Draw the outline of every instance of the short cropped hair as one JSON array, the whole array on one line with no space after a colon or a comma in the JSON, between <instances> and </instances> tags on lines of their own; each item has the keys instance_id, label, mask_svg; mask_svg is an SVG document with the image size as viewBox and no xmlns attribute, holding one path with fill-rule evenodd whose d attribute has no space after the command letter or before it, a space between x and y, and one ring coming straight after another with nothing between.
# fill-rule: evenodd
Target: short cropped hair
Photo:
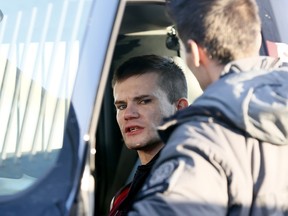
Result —
<instances>
[{"instance_id":1,"label":"short cropped hair","mask_svg":"<svg viewBox=\"0 0 288 216\"><path fill-rule=\"evenodd\" d=\"M169 57L164 57L156 55L145 55L133 57L124 62L114 73L112 81L112 87L114 88L116 82L120 82L125 80L130 77L142 75L146 73L154 73L158 74L158 78L157 82L160 87L167 95L169 102L173 103L177 101L181 97L187 98L187 85L186 78L181 68L174 62L173 58Z\"/></svg>"},{"instance_id":2,"label":"short cropped hair","mask_svg":"<svg viewBox=\"0 0 288 216\"><path fill-rule=\"evenodd\" d=\"M205 49L209 57L217 61L221 64L226 64L231 61L236 60L238 56L245 56L245 54L255 47L255 41L261 29L261 23L258 11L258 6L254 0L167 0L168 12L176 24L179 35L183 42L186 48L186 51L189 52L189 47L187 46L187 42L190 38Z\"/></svg>"}]
</instances>

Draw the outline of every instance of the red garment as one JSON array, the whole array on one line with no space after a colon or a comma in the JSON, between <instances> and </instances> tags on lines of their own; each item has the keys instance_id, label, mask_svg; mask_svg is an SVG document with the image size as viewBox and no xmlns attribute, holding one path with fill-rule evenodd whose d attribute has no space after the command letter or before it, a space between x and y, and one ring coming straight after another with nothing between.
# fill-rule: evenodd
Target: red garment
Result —
<instances>
[{"instance_id":1,"label":"red garment","mask_svg":"<svg viewBox=\"0 0 288 216\"><path fill-rule=\"evenodd\" d=\"M109 213L109 216L120 216L121 214L121 212L119 212L119 208L120 206L127 197L128 193L129 193L131 184L129 184L125 186L115 197L112 204L112 207Z\"/></svg>"},{"instance_id":2,"label":"red garment","mask_svg":"<svg viewBox=\"0 0 288 216\"><path fill-rule=\"evenodd\" d=\"M138 193L142 187L151 170L152 167L159 155L159 151L148 164L138 166L132 182L122 188L116 195L113 201L111 211L110 209L109 216L124 216L128 214L129 210L131 210L133 204L135 200Z\"/></svg>"}]
</instances>

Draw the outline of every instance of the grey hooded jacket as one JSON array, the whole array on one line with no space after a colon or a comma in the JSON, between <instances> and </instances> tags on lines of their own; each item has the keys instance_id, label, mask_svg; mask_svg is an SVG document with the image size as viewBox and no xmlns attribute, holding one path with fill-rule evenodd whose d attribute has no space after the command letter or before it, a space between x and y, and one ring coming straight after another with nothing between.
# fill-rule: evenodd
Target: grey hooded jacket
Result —
<instances>
[{"instance_id":1,"label":"grey hooded jacket","mask_svg":"<svg viewBox=\"0 0 288 216\"><path fill-rule=\"evenodd\" d=\"M194 215L198 216L215 215L288 215L288 67L279 67L279 62L275 59L264 57L258 57L254 59L249 59L233 62L225 67L221 79L208 87L203 94L188 108L179 112L160 127L158 132L167 143L140 193L129 215L181 215Z\"/></svg>"}]
</instances>

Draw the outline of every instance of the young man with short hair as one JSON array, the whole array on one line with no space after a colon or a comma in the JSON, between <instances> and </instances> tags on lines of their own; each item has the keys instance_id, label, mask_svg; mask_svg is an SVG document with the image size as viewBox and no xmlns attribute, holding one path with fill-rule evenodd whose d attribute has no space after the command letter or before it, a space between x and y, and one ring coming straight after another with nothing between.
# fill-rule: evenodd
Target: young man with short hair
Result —
<instances>
[{"instance_id":1,"label":"young man with short hair","mask_svg":"<svg viewBox=\"0 0 288 216\"><path fill-rule=\"evenodd\" d=\"M137 151L141 164L137 169L133 181L119 191L112 202L112 208L109 215L125 215L130 209L136 195L143 184L159 154L160 151L164 146L157 132L157 128L165 117L171 116L178 110L188 106L187 95L187 85L184 73L180 67L176 64L172 58L158 56L156 55L146 55L132 58L122 64L114 74L112 83L114 98L114 102L117 112L116 118L122 134L125 144L129 149Z\"/></svg>"}]
</instances>

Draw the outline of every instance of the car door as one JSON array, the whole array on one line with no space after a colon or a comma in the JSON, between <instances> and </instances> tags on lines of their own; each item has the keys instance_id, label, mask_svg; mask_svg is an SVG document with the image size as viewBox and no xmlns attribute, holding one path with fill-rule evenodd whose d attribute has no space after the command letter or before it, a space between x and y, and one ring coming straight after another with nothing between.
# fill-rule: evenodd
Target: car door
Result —
<instances>
[{"instance_id":1,"label":"car door","mask_svg":"<svg viewBox=\"0 0 288 216\"><path fill-rule=\"evenodd\" d=\"M94 193L94 181L88 167L88 177L83 178L84 168L91 151L92 140L89 135L91 123L96 118L93 114L97 113L97 105L94 112L95 99L101 94L100 79L105 74L104 63L108 65L109 59L108 45L111 44L111 33L119 2L114 0L108 1L94 0L39 0L12 1L0 0L1 15L0 32L0 118L1 122L0 131L0 215L68 215L81 213L87 215L93 215L93 205L88 207L84 204L83 198L78 202L81 192L87 190L80 186L82 178L85 186Z\"/></svg>"}]
</instances>

